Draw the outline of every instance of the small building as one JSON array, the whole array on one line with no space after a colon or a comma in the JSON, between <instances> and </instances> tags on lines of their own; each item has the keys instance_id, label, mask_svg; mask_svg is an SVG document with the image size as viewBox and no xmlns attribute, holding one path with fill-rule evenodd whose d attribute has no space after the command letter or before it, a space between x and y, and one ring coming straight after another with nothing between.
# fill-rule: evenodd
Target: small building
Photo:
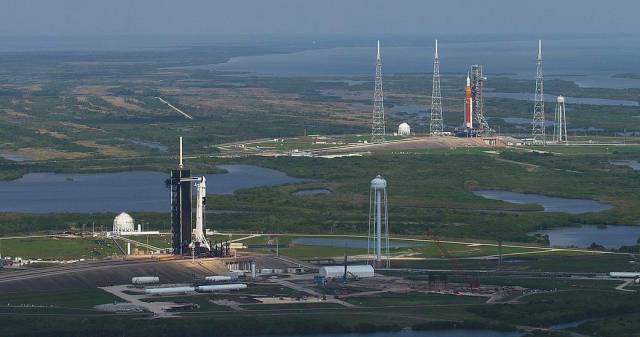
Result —
<instances>
[{"instance_id":1,"label":"small building","mask_svg":"<svg viewBox=\"0 0 640 337\"><path fill-rule=\"evenodd\" d=\"M347 277L352 277L363 278L374 277L375 273L374 268L370 265L347 265ZM335 278L344 278L345 268L344 266L322 266L319 271L319 275L328 279Z\"/></svg>"},{"instance_id":2,"label":"small building","mask_svg":"<svg viewBox=\"0 0 640 337\"><path fill-rule=\"evenodd\" d=\"M401 136L409 136L411 132L411 129L408 123L403 122L398 126L398 130L397 134Z\"/></svg>"},{"instance_id":3,"label":"small building","mask_svg":"<svg viewBox=\"0 0 640 337\"><path fill-rule=\"evenodd\" d=\"M128 214L123 212L118 215L114 218L113 225L113 233L117 235L123 233L134 232L134 221L132 217Z\"/></svg>"}]
</instances>

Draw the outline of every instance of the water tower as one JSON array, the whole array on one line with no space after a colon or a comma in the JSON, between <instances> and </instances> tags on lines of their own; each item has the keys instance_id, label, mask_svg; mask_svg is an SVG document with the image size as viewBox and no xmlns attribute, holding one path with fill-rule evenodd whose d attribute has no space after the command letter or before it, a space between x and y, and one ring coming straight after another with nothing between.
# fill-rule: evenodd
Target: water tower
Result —
<instances>
[{"instance_id":1,"label":"water tower","mask_svg":"<svg viewBox=\"0 0 640 337\"><path fill-rule=\"evenodd\" d=\"M565 98L562 96L558 96L557 101L555 115L554 134L553 141L559 144L562 143L567 144L568 142L567 136L566 121Z\"/></svg>"},{"instance_id":2,"label":"water tower","mask_svg":"<svg viewBox=\"0 0 640 337\"><path fill-rule=\"evenodd\" d=\"M382 253L384 244L386 257L386 266L389 267L389 239L388 222L387 199L387 181L381 175L377 175L371 182L370 189L369 225L368 236L368 255L370 255L370 250L372 246L375 257L375 262L376 266L381 266L383 257Z\"/></svg>"}]
</instances>

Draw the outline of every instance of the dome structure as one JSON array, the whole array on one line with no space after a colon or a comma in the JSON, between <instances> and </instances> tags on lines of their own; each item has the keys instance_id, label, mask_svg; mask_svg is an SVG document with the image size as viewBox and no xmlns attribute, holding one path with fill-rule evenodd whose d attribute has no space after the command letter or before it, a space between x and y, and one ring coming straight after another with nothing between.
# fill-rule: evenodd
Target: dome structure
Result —
<instances>
[{"instance_id":1,"label":"dome structure","mask_svg":"<svg viewBox=\"0 0 640 337\"><path fill-rule=\"evenodd\" d=\"M128 214L123 212L118 215L114 218L113 225L113 234L117 234L125 232L133 232L134 230L134 221L132 217Z\"/></svg>"},{"instance_id":2,"label":"dome structure","mask_svg":"<svg viewBox=\"0 0 640 337\"><path fill-rule=\"evenodd\" d=\"M410 135L411 129L410 130L410 125L404 122L398 126L398 130L397 134L402 136L406 136Z\"/></svg>"},{"instance_id":3,"label":"dome structure","mask_svg":"<svg viewBox=\"0 0 640 337\"><path fill-rule=\"evenodd\" d=\"M385 189L387 185L387 181L380 175L377 175L371 182L371 189L377 190L380 189Z\"/></svg>"}]
</instances>

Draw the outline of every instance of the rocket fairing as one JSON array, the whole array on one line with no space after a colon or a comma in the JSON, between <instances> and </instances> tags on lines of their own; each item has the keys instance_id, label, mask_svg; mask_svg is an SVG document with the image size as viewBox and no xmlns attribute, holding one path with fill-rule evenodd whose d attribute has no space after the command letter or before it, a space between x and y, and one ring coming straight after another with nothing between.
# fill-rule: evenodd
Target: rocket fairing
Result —
<instances>
[{"instance_id":1,"label":"rocket fairing","mask_svg":"<svg viewBox=\"0 0 640 337\"><path fill-rule=\"evenodd\" d=\"M465 127L468 129L473 129L472 106L471 87L469 73L466 79L466 86L465 90L466 94L465 103Z\"/></svg>"}]
</instances>

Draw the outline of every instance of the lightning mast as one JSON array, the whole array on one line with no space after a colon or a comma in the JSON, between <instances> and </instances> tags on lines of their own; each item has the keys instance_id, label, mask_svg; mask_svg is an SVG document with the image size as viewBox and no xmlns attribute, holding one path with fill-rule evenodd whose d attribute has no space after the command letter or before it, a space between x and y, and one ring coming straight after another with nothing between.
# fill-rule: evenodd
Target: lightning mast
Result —
<instances>
[{"instance_id":1,"label":"lightning mast","mask_svg":"<svg viewBox=\"0 0 640 337\"><path fill-rule=\"evenodd\" d=\"M372 137L371 139L372 143L383 143L385 140L385 126L384 113L383 96L382 83L381 66L380 43L378 39L377 49L376 70L375 78L374 101L372 127Z\"/></svg>"},{"instance_id":2,"label":"lightning mast","mask_svg":"<svg viewBox=\"0 0 640 337\"><path fill-rule=\"evenodd\" d=\"M539 40L537 60L536 85L532 130L532 134L533 144L537 144L546 145L545 132L545 127L544 123L545 119L544 107L543 72L542 45L541 40Z\"/></svg>"},{"instance_id":3,"label":"lightning mast","mask_svg":"<svg viewBox=\"0 0 640 337\"><path fill-rule=\"evenodd\" d=\"M432 99L430 119L430 136L441 136L443 132L442 102L440 82L439 62L438 47L438 42L439 41L435 40L435 53L433 65L433 74L432 95Z\"/></svg>"}]
</instances>

